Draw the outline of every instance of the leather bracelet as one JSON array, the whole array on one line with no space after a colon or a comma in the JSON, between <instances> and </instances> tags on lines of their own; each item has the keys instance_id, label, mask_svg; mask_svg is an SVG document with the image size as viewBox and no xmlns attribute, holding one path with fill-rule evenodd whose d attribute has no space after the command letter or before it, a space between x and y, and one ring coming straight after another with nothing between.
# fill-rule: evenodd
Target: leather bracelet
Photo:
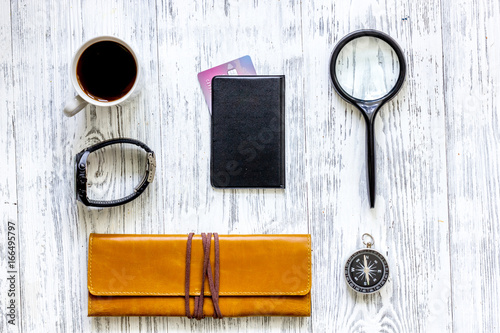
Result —
<instances>
[{"instance_id":1,"label":"leather bracelet","mask_svg":"<svg viewBox=\"0 0 500 333\"><path fill-rule=\"evenodd\" d=\"M154 152L145 144L137 140L126 138L120 138L116 139L111 139L96 144L83 150L76 155L75 162L75 181L76 199L87 206L100 207L109 207L121 205L130 202L142 194L147 187L154 179L156 167L156 161ZM112 200L93 200L88 198L87 193L87 161L89 154L106 146L123 143L136 145L145 150L147 154L146 172L141 182L135 189L133 193L123 198Z\"/></svg>"}]
</instances>

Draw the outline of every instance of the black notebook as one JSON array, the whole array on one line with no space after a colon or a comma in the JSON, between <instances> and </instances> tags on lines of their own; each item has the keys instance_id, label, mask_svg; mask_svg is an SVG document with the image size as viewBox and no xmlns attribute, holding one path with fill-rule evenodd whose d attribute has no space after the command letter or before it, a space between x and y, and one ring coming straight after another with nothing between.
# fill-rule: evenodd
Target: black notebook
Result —
<instances>
[{"instance_id":1,"label":"black notebook","mask_svg":"<svg viewBox=\"0 0 500 333\"><path fill-rule=\"evenodd\" d=\"M211 142L211 183L214 188L285 188L285 128L284 122L285 76L231 76L215 76L212 80L212 119Z\"/></svg>"}]
</instances>

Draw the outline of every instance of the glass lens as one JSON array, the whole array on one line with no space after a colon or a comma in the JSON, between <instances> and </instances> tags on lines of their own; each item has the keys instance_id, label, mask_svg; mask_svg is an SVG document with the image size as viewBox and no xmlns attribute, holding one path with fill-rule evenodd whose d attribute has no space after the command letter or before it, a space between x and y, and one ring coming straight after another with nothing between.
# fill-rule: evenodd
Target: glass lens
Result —
<instances>
[{"instance_id":1,"label":"glass lens","mask_svg":"<svg viewBox=\"0 0 500 333\"><path fill-rule=\"evenodd\" d=\"M356 99L365 100L374 100L386 96L396 84L400 71L400 64L396 53L392 47L384 41L378 38L369 36L364 36L352 40L345 45L341 50L336 60L335 74L340 85L344 91Z\"/></svg>"},{"instance_id":2,"label":"glass lens","mask_svg":"<svg viewBox=\"0 0 500 333\"><path fill-rule=\"evenodd\" d=\"M146 166L147 154L141 148L131 144L115 144L96 151L90 154L87 161L87 195L89 199L96 200L113 200L122 198L133 193L135 188L141 181L146 171Z\"/></svg>"}]
</instances>

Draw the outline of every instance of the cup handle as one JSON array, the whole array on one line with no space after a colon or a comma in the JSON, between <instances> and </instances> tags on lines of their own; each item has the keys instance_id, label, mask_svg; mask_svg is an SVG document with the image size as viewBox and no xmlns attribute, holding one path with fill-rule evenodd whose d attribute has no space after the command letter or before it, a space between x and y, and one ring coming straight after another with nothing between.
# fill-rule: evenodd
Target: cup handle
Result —
<instances>
[{"instance_id":1,"label":"cup handle","mask_svg":"<svg viewBox=\"0 0 500 333\"><path fill-rule=\"evenodd\" d=\"M64 108L64 114L68 117L72 117L84 108L85 108L88 103L88 102L78 95L76 95L76 96L67 101L66 105Z\"/></svg>"}]
</instances>

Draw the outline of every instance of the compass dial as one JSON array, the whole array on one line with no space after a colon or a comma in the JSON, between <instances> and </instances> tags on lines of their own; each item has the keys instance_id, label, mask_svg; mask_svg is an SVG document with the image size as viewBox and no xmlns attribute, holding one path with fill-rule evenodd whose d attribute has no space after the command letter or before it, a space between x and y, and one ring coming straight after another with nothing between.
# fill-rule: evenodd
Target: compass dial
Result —
<instances>
[{"instance_id":1,"label":"compass dial","mask_svg":"<svg viewBox=\"0 0 500 333\"><path fill-rule=\"evenodd\" d=\"M360 293L369 294L379 290L386 284L389 274L389 269L387 261L384 256L377 251L368 248L366 249L359 250L350 256L345 265L345 277L348 284L353 290Z\"/></svg>"}]
</instances>

